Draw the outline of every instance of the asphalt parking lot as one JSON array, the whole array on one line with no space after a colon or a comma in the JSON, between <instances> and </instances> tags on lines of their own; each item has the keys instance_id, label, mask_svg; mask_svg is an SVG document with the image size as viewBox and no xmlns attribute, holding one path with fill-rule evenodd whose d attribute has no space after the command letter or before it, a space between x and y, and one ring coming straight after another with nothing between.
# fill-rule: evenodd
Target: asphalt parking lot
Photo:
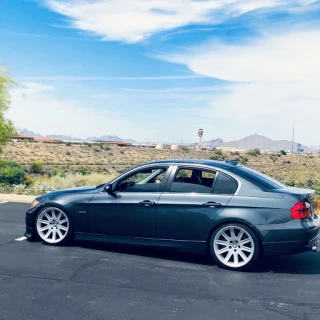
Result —
<instances>
[{"instance_id":1,"label":"asphalt parking lot","mask_svg":"<svg viewBox=\"0 0 320 320\"><path fill-rule=\"evenodd\" d=\"M172 251L82 243L75 243L67 247L46 246L39 242L31 243L21 239L24 233L24 214L29 204L0 203L0 319L42 319L75 319L79 320L122 319L148 320L169 319L246 319L320 319L320 252L274 258L263 258L257 268L251 272L232 272L220 269L208 257Z\"/></svg>"}]
</instances>

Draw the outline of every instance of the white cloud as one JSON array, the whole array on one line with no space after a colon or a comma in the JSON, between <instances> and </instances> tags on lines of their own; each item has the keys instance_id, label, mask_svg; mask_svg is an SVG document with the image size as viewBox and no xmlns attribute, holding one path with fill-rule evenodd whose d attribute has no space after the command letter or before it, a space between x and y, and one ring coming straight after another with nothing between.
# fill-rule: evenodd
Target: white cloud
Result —
<instances>
[{"instance_id":1,"label":"white cloud","mask_svg":"<svg viewBox=\"0 0 320 320\"><path fill-rule=\"evenodd\" d=\"M260 9L267 9L278 8L282 10L300 10L304 8L317 0L173 0L94 0L90 2L82 0L46 0L47 5L50 9L59 13L69 18L72 27L90 32L100 37L104 40L112 40L128 42L139 42L158 32L171 30L177 28L193 24L215 24L223 22L229 18L236 17L249 12Z\"/></svg>"},{"instance_id":2,"label":"white cloud","mask_svg":"<svg viewBox=\"0 0 320 320\"><path fill-rule=\"evenodd\" d=\"M279 34L270 34L261 39L239 45L208 44L200 48L178 54L163 57L167 60L187 65L193 72L210 77L239 82L229 87L229 91L212 99L211 108L202 110L202 115L228 124L231 132L237 132L241 135L257 132L275 138L289 137L293 121L297 123L298 140L305 143L314 144L319 143L318 136L314 134L320 114L320 65L317 60L320 55L320 30L302 30ZM230 138L223 134L216 134L226 138Z\"/></svg>"},{"instance_id":3,"label":"white cloud","mask_svg":"<svg viewBox=\"0 0 320 320\"><path fill-rule=\"evenodd\" d=\"M163 58L169 61L187 64L192 71L198 74L230 81L246 81L263 82L270 81L274 82L310 80L320 74L320 65L318 61L320 53L320 30L306 30L287 33L278 35L271 34L245 44L235 45L225 45L217 43L211 44L207 44L200 48L191 50L181 54L164 56Z\"/></svg>"},{"instance_id":4,"label":"white cloud","mask_svg":"<svg viewBox=\"0 0 320 320\"><path fill-rule=\"evenodd\" d=\"M120 112L115 115L107 110L97 108L93 105L84 105L58 99L49 92L55 88L38 83L22 83L23 88L13 92L12 97L12 105L8 113L8 117L13 120L16 126L21 129L24 128L43 134L68 134L77 137L86 137L94 135L115 134L124 136L128 135L131 136L134 131L138 136L140 132L139 124L128 121Z\"/></svg>"}]
</instances>

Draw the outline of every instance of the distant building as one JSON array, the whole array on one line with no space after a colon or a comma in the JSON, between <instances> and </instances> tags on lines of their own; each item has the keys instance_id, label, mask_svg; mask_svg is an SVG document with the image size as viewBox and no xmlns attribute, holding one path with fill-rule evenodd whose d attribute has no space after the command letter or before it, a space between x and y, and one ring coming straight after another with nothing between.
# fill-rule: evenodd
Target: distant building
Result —
<instances>
[{"instance_id":1,"label":"distant building","mask_svg":"<svg viewBox=\"0 0 320 320\"><path fill-rule=\"evenodd\" d=\"M34 141L41 143L54 143L58 144L64 142L61 140L51 138L41 137L36 137L35 136Z\"/></svg>"},{"instance_id":2,"label":"distant building","mask_svg":"<svg viewBox=\"0 0 320 320\"><path fill-rule=\"evenodd\" d=\"M115 146L126 147L132 147L132 143L115 141L104 141L96 140L92 142L99 143L104 143Z\"/></svg>"},{"instance_id":3,"label":"distant building","mask_svg":"<svg viewBox=\"0 0 320 320\"><path fill-rule=\"evenodd\" d=\"M34 137L25 135L23 135L17 134L19 135L15 135L11 137L11 141L15 142L26 141L32 142L36 141L34 139Z\"/></svg>"}]
</instances>

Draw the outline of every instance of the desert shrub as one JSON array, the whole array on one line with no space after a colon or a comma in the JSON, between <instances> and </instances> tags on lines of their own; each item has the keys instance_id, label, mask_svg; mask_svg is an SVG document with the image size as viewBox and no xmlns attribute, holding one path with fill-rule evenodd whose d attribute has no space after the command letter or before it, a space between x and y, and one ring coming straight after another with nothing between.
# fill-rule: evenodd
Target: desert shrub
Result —
<instances>
[{"instance_id":1,"label":"desert shrub","mask_svg":"<svg viewBox=\"0 0 320 320\"><path fill-rule=\"evenodd\" d=\"M70 156L68 155L70 155L72 154L68 151L67 150L66 155Z\"/></svg>"},{"instance_id":2,"label":"desert shrub","mask_svg":"<svg viewBox=\"0 0 320 320\"><path fill-rule=\"evenodd\" d=\"M13 189L13 193L20 195L25 194L27 190L27 186L24 184L17 184L19 185L15 185Z\"/></svg>"},{"instance_id":3,"label":"desert shrub","mask_svg":"<svg viewBox=\"0 0 320 320\"><path fill-rule=\"evenodd\" d=\"M71 144L72 143L68 142L67 141L66 146L71 146Z\"/></svg>"},{"instance_id":4,"label":"desert shrub","mask_svg":"<svg viewBox=\"0 0 320 320\"><path fill-rule=\"evenodd\" d=\"M213 149L213 151L215 155L219 155L222 156L223 155L223 151L219 149Z\"/></svg>"},{"instance_id":5,"label":"desert shrub","mask_svg":"<svg viewBox=\"0 0 320 320\"><path fill-rule=\"evenodd\" d=\"M6 184L1 184L0 182L0 193L7 194L9 194L13 192L13 190L14 186Z\"/></svg>"},{"instance_id":6,"label":"desert shrub","mask_svg":"<svg viewBox=\"0 0 320 320\"><path fill-rule=\"evenodd\" d=\"M34 179L33 178L29 176L25 176L24 183L28 186L32 184L33 182L34 184Z\"/></svg>"},{"instance_id":7,"label":"desert shrub","mask_svg":"<svg viewBox=\"0 0 320 320\"><path fill-rule=\"evenodd\" d=\"M295 186L295 180L287 180L289 181L285 181L285 185L293 187Z\"/></svg>"},{"instance_id":8,"label":"desert shrub","mask_svg":"<svg viewBox=\"0 0 320 320\"><path fill-rule=\"evenodd\" d=\"M209 157L210 160L223 161L224 160L224 156L218 155L214 155Z\"/></svg>"},{"instance_id":9,"label":"desert shrub","mask_svg":"<svg viewBox=\"0 0 320 320\"><path fill-rule=\"evenodd\" d=\"M256 148L255 149L251 149L247 151L247 154L253 156L257 156L261 154L261 153L260 149Z\"/></svg>"},{"instance_id":10,"label":"desert shrub","mask_svg":"<svg viewBox=\"0 0 320 320\"><path fill-rule=\"evenodd\" d=\"M105 144L101 144L100 147L104 150L110 150L111 148L111 146L107 143L103 143Z\"/></svg>"},{"instance_id":11,"label":"desert shrub","mask_svg":"<svg viewBox=\"0 0 320 320\"><path fill-rule=\"evenodd\" d=\"M66 175L66 173L64 171L57 168L55 168L51 170L50 175L53 176L65 177Z\"/></svg>"},{"instance_id":12,"label":"desert shrub","mask_svg":"<svg viewBox=\"0 0 320 320\"><path fill-rule=\"evenodd\" d=\"M39 195L55 191L55 188L48 183L49 182L41 181L36 181L35 183L28 188L27 193L33 195Z\"/></svg>"},{"instance_id":13,"label":"desert shrub","mask_svg":"<svg viewBox=\"0 0 320 320\"><path fill-rule=\"evenodd\" d=\"M90 175L91 173L91 171L87 169L83 168L81 168L77 170L77 174L78 173L85 176L86 175Z\"/></svg>"},{"instance_id":14,"label":"desert shrub","mask_svg":"<svg viewBox=\"0 0 320 320\"><path fill-rule=\"evenodd\" d=\"M30 163L29 170L31 173L35 173L35 174L39 173L43 170L44 164L42 161L37 161Z\"/></svg>"},{"instance_id":15,"label":"desert shrub","mask_svg":"<svg viewBox=\"0 0 320 320\"><path fill-rule=\"evenodd\" d=\"M245 165L246 165L248 160L246 159L248 158L242 158L244 157L240 158L240 164Z\"/></svg>"},{"instance_id":16,"label":"desert shrub","mask_svg":"<svg viewBox=\"0 0 320 320\"><path fill-rule=\"evenodd\" d=\"M185 152L189 152L191 150L186 146L180 146L179 148L180 150Z\"/></svg>"},{"instance_id":17,"label":"desert shrub","mask_svg":"<svg viewBox=\"0 0 320 320\"><path fill-rule=\"evenodd\" d=\"M100 152L101 151L99 147L98 146L94 146L93 149L94 152Z\"/></svg>"},{"instance_id":18,"label":"desert shrub","mask_svg":"<svg viewBox=\"0 0 320 320\"><path fill-rule=\"evenodd\" d=\"M287 155L286 151L282 150L280 150L280 154L283 155Z\"/></svg>"},{"instance_id":19,"label":"desert shrub","mask_svg":"<svg viewBox=\"0 0 320 320\"><path fill-rule=\"evenodd\" d=\"M12 161L0 161L0 183L3 184L12 185L19 184L23 182L25 177L25 172L16 162Z\"/></svg>"}]
</instances>

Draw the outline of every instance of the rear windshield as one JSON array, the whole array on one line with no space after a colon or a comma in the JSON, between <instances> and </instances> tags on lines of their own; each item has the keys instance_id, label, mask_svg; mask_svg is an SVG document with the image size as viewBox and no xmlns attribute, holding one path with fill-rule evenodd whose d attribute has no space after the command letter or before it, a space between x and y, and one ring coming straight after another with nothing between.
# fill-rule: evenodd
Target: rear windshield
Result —
<instances>
[{"instance_id":1,"label":"rear windshield","mask_svg":"<svg viewBox=\"0 0 320 320\"><path fill-rule=\"evenodd\" d=\"M256 183L265 188L270 189L281 189L285 187L285 186L276 180L266 175L252 169L250 169L244 166L237 166L232 169L232 171Z\"/></svg>"}]
</instances>

